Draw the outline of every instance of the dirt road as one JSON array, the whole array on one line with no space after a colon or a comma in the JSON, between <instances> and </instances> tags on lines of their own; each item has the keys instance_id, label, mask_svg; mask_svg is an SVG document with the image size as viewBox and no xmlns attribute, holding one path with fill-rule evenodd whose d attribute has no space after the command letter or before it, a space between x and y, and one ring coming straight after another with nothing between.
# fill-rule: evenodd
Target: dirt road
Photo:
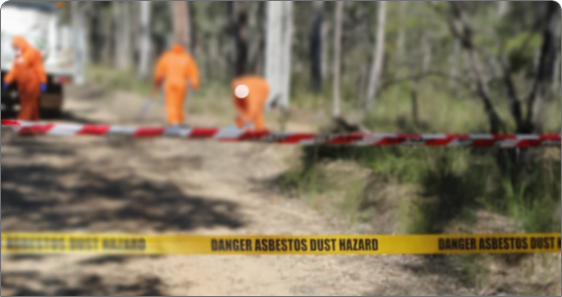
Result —
<instances>
[{"instance_id":1,"label":"dirt road","mask_svg":"<svg viewBox=\"0 0 562 297\"><path fill-rule=\"evenodd\" d=\"M18 137L3 129L2 134L2 231L113 232L209 234L317 234L354 233L359 230L342 226L336 219L323 216L297 200L286 198L269 187L267 182L285 170L286 159L298 153L295 147L252 144L224 144L212 142L189 142L176 139L129 140L117 138L79 137L74 138ZM362 295L366 294L389 295L475 295L478 289L467 289L460 274L450 273L456 268L438 269L441 258L430 259L413 256L182 256L138 257L70 255L35 256L18 256L2 255L2 295ZM75 121L136 124L133 117L143 103L142 99L128 94L118 94L114 100L106 100L93 96L67 101L66 107ZM192 115L187 122L201 126L224 126L231 119ZM161 124L162 105L154 105L144 123Z\"/></svg>"}]
</instances>

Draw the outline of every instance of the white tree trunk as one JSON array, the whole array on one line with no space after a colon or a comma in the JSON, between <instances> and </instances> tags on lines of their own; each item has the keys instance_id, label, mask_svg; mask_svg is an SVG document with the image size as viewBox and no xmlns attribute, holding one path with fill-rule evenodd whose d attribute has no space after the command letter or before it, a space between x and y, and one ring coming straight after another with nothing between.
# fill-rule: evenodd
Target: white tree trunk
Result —
<instances>
[{"instance_id":1,"label":"white tree trunk","mask_svg":"<svg viewBox=\"0 0 562 297\"><path fill-rule=\"evenodd\" d=\"M151 1L139 1L140 8L139 29L139 35L140 39L139 44L139 53L138 76L140 78L144 78L148 77L149 73L149 68L151 52L151 38L150 29L151 7Z\"/></svg>"},{"instance_id":2,"label":"white tree trunk","mask_svg":"<svg viewBox=\"0 0 562 297\"><path fill-rule=\"evenodd\" d=\"M507 14L509 10L509 5L510 5L509 1L498 1L497 4L498 5L497 12L497 17L500 18L504 17Z\"/></svg>"},{"instance_id":3,"label":"white tree trunk","mask_svg":"<svg viewBox=\"0 0 562 297\"><path fill-rule=\"evenodd\" d=\"M326 22L323 24L322 33L322 78L326 80L329 76L329 38L330 26L330 22Z\"/></svg>"},{"instance_id":4,"label":"white tree trunk","mask_svg":"<svg viewBox=\"0 0 562 297\"><path fill-rule=\"evenodd\" d=\"M290 81L291 67L290 69L291 59L292 31L292 9L293 3L290 1L271 1L267 3L267 24L266 47L266 57L265 68L266 78L270 85L270 96L268 104L268 109L272 99L280 95L278 104L285 108L289 108Z\"/></svg>"},{"instance_id":5,"label":"white tree trunk","mask_svg":"<svg viewBox=\"0 0 562 297\"><path fill-rule=\"evenodd\" d=\"M405 50L405 26L404 22L407 2L401 0L399 10L399 27L396 48L397 46L397 51L396 66L398 70L399 73L404 64Z\"/></svg>"},{"instance_id":6,"label":"white tree trunk","mask_svg":"<svg viewBox=\"0 0 562 297\"><path fill-rule=\"evenodd\" d=\"M84 75L85 67L87 62L86 41L86 37L85 30L83 22L84 16L83 9L79 6L84 3L76 2L71 2L72 22L72 31L74 48L75 68L75 82L80 85L84 82Z\"/></svg>"},{"instance_id":7,"label":"white tree trunk","mask_svg":"<svg viewBox=\"0 0 562 297\"><path fill-rule=\"evenodd\" d=\"M113 7L116 27L114 33L116 50L115 55L115 64L119 70L130 69L132 62L131 39L132 35L131 30L130 14L129 3L124 1L113 1Z\"/></svg>"},{"instance_id":8,"label":"white tree trunk","mask_svg":"<svg viewBox=\"0 0 562 297\"><path fill-rule=\"evenodd\" d=\"M341 58L341 34L343 22L343 15L344 1L337 1L336 4L335 20L334 25L335 29L334 40L334 53L333 94L333 116L336 117L340 116L341 112L340 107L340 80Z\"/></svg>"},{"instance_id":9,"label":"white tree trunk","mask_svg":"<svg viewBox=\"0 0 562 297\"><path fill-rule=\"evenodd\" d=\"M385 35L386 12L387 2L385 1L379 1L378 6L377 31L376 42L373 55L373 61L370 73L369 83L367 93L367 109L374 105L376 101L375 97L379 87L383 66Z\"/></svg>"}]
</instances>

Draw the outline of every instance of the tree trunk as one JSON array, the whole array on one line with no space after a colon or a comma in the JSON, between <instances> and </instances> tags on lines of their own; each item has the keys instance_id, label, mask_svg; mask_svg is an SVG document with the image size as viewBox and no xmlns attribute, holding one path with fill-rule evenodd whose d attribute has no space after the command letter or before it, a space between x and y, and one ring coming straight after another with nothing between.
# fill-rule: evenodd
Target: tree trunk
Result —
<instances>
[{"instance_id":1,"label":"tree trunk","mask_svg":"<svg viewBox=\"0 0 562 297\"><path fill-rule=\"evenodd\" d=\"M186 50L191 51L191 38L189 12L189 6L188 1L169 1L172 17L173 26L174 42L179 44L183 46Z\"/></svg>"},{"instance_id":2,"label":"tree trunk","mask_svg":"<svg viewBox=\"0 0 562 297\"><path fill-rule=\"evenodd\" d=\"M249 56L251 60L250 64L250 68L252 72L257 74L264 75L264 71L263 67L265 47L265 31L264 29L266 25L265 21L266 13L265 6L266 8L266 2L262 1L254 2L255 4L254 8L250 14L252 20L250 26L252 29L252 34L250 34L250 39L251 49Z\"/></svg>"},{"instance_id":3,"label":"tree trunk","mask_svg":"<svg viewBox=\"0 0 562 297\"><path fill-rule=\"evenodd\" d=\"M239 1L235 3L235 18L233 26L235 31L236 52L235 67L236 71L235 75L239 76L243 75L247 73L248 57L248 21L247 2Z\"/></svg>"},{"instance_id":4,"label":"tree trunk","mask_svg":"<svg viewBox=\"0 0 562 297\"><path fill-rule=\"evenodd\" d=\"M562 58L559 54L554 65L554 75L552 85L552 92L554 97L558 96L558 93L562 87L562 79L561 74L562 70L561 66L562 60ZM562 34L562 19L558 18L560 19L557 19L554 27L558 29L554 32L556 36L561 36ZM558 47L556 52L560 53L560 47Z\"/></svg>"},{"instance_id":5,"label":"tree trunk","mask_svg":"<svg viewBox=\"0 0 562 297\"><path fill-rule=\"evenodd\" d=\"M545 100L548 93L548 88L553 79L556 65L557 51L555 32L556 17L555 16L559 6L554 2L543 2L544 7L543 12L538 18L543 21L542 33L543 41L541 48L538 66L537 67L536 80L534 84L533 89L527 101L527 126L530 128L534 126L534 131L538 133L542 132L544 124ZM534 107L536 107L535 121L532 120Z\"/></svg>"},{"instance_id":6,"label":"tree trunk","mask_svg":"<svg viewBox=\"0 0 562 297\"><path fill-rule=\"evenodd\" d=\"M85 40L86 38L84 22L83 23L84 18L83 3L77 2L71 2L72 22L72 27L74 48L75 64L76 84L82 84L84 80L83 76L87 59L86 45Z\"/></svg>"},{"instance_id":7,"label":"tree trunk","mask_svg":"<svg viewBox=\"0 0 562 297\"><path fill-rule=\"evenodd\" d=\"M188 50L193 53L195 57L200 55L195 54L197 50L198 46L198 42L197 33L199 29L197 28L198 24L195 17L197 13L196 6L192 4L189 4L189 1L185 1L187 2L186 7L187 12L186 12L188 20L188 32L189 46Z\"/></svg>"},{"instance_id":8,"label":"tree trunk","mask_svg":"<svg viewBox=\"0 0 562 297\"><path fill-rule=\"evenodd\" d=\"M118 1L111 2L112 6L112 11L113 23L114 25L112 29L113 39L113 55L112 53L113 64L116 65L120 62L118 56L120 49L122 41L121 40L121 36L120 32L122 31L121 26L122 25L121 18L121 9L122 11L121 5L122 3Z\"/></svg>"},{"instance_id":9,"label":"tree trunk","mask_svg":"<svg viewBox=\"0 0 562 297\"><path fill-rule=\"evenodd\" d=\"M292 8L293 2L289 1L269 1L267 4L267 24L266 47L266 67L265 65L266 78L270 84L270 99L268 103L268 108L270 108L271 100L279 96L278 104L285 108L289 107L290 84L291 68L292 26Z\"/></svg>"},{"instance_id":10,"label":"tree trunk","mask_svg":"<svg viewBox=\"0 0 562 297\"><path fill-rule=\"evenodd\" d=\"M101 29L100 27L103 43L101 57L102 62L107 65L111 64L113 61L112 57L113 57L114 50L115 44L114 34L115 21L112 15L112 8L103 10L101 19L107 19L110 21L101 21Z\"/></svg>"},{"instance_id":11,"label":"tree trunk","mask_svg":"<svg viewBox=\"0 0 562 297\"><path fill-rule=\"evenodd\" d=\"M91 61L97 64L109 63L110 59L106 58L111 55L111 50L110 46L112 37L111 32L112 21L110 16L107 16L107 12L110 11L102 1L89 1L91 11L89 25L89 37L88 44L94 44L96 49L90 52Z\"/></svg>"},{"instance_id":12,"label":"tree trunk","mask_svg":"<svg viewBox=\"0 0 562 297\"><path fill-rule=\"evenodd\" d=\"M323 19L324 1L313 1L313 7L312 28L310 36L310 43L311 79L312 89L317 93L322 90L322 48L323 42L322 38L323 28Z\"/></svg>"},{"instance_id":13,"label":"tree trunk","mask_svg":"<svg viewBox=\"0 0 562 297\"><path fill-rule=\"evenodd\" d=\"M130 10L129 3L124 1L116 1L112 3L113 5L116 28L114 33L116 49L116 52L114 56L116 62L114 62L118 69L122 70L126 69L130 69L132 63L131 38L132 34L131 33Z\"/></svg>"},{"instance_id":14,"label":"tree trunk","mask_svg":"<svg viewBox=\"0 0 562 297\"><path fill-rule=\"evenodd\" d=\"M370 74L369 83L367 94L366 106L368 110L375 104L376 100L376 96L380 84L380 80L382 72L383 66L385 35L386 11L387 1L380 1L378 5L377 30L376 43L373 54L373 61Z\"/></svg>"},{"instance_id":15,"label":"tree trunk","mask_svg":"<svg viewBox=\"0 0 562 297\"><path fill-rule=\"evenodd\" d=\"M415 126L419 125L419 119L418 98L418 80L413 80L410 84L411 105L412 109L412 119Z\"/></svg>"},{"instance_id":16,"label":"tree trunk","mask_svg":"<svg viewBox=\"0 0 562 297\"><path fill-rule=\"evenodd\" d=\"M343 17L344 1L337 1L336 4L335 18L334 27L335 31L334 38L334 58L333 81L333 117L339 117L341 112L340 107L340 81L341 59L341 34L343 22Z\"/></svg>"},{"instance_id":17,"label":"tree trunk","mask_svg":"<svg viewBox=\"0 0 562 297\"><path fill-rule=\"evenodd\" d=\"M147 78L149 74L150 61L151 53L151 38L150 29L151 7L151 1L139 1L140 11L139 36L139 56L138 73L138 77L142 79Z\"/></svg>"},{"instance_id":18,"label":"tree trunk","mask_svg":"<svg viewBox=\"0 0 562 297\"><path fill-rule=\"evenodd\" d=\"M508 12L509 10L509 5L510 5L509 1L498 1L497 4L497 17L500 18L504 17Z\"/></svg>"},{"instance_id":19,"label":"tree trunk","mask_svg":"<svg viewBox=\"0 0 562 297\"><path fill-rule=\"evenodd\" d=\"M131 44L132 64L136 66L138 65L139 56L140 40L139 32L140 14L140 1L135 1L129 4L130 15L131 29L130 31L131 35Z\"/></svg>"},{"instance_id":20,"label":"tree trunk","mask_svg":"<svg viewBox=\"0 0 562 297\"><path fill-rule=\"evenodd\" d=\"M90 49L90 40L92 27L91 22L92 24L92 16L94 8L94 2L88 1L83 4L81 13L83 18L82 23L82 31L83 35L81 40L85 58L84 62L84 66L89 65L93 58L92 52Z\"/></svg>"},{"instance_id":21,"label":"tree trunk","mask_svg":"<svg viewBox=\"0 0 562 297\"><path fill-rule=\"evenodd\" d=\"M396 59L396 70L397 68L396 75L401 77L401 70L404 65L405 49L405 26L404 22L407 2L405 1L401 1L400 4L398 16L399 20L399 24L398 35L396 45L397 50Z\"/></svg>"},{"instance_id":22,"label":"tree trunk","mask_svg":"<svg viewBox=\"0 0 562 297\"><path fill-rule=\"evenodd\" d=\"M322 30L321 35L321 43L322 41L321 48L322 52L321 57L322 55L321 62L321 70L322 78L323 80L329 77L329 61L330 61L328 53L329 45L330 41L329 40L330 24L331 26L330 22L323 22Z\"/></svg>"},{"instance_id":23,"label":"tree trunk","mask_svg":"<svg viewBox=\"0 0 562 297\"><path fill-rule=\"evenodd\" d=\"M134 49L132 41L133 36L132 32L133 32L132 28L131 13L132 2L126 2L122 2L123 7L122 14L123 25L122 27L123 33L122 53L121 53L123 61L123 69L130 69L133 64Z\"/></svg>"},{"instance_id":24,"label":"tree trunk","mask_svg":"<svg viewBox=\"0 0 562 297\"><path fill-rule=\"evenodd\" d=\"M496 134L505 129L502 122L492 103L488 88L489 76L487 72L482 66L478 51L474 45L471 32L473 32L467 21L464 9L459 2L449 2L453 18L448 20L448 27L452 34L460 43L462 47L466 52L467 60L474 82L475 87L473 91L482 101L484 105L484 109L488 117L491 133ZM509 98L513 111L517 111L517 98ZM517 116L513 112L515 120L519 123ZM508 81L510 77L503 77Z\"/></svg>"}]
</instances>

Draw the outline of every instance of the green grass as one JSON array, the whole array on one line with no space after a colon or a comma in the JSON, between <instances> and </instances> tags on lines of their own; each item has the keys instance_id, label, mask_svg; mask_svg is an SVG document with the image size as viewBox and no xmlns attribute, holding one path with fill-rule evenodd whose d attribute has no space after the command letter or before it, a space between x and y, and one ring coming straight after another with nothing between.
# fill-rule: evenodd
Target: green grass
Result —
<instances>
[{"instance_id":1,"label":"green grass","mask_svg":"<svg viewBox=\"0 0 562 297\"><path fill-rule=\"evenodd\" d=\"M321 147L317 151L313 148L305 148L302 163L310 169L301 171L300 175L293 173L293 177L299 189L312 189L316 191L324 186L318 183L318 178L331 174L327 172L318 173L316 164L321 161L343 159L353 160L362 166L371 169L375 176L386 176L395 180L404 185L415 185L419 190L416 196L409 201L407 209L401 217L408 233L438 233L443 231L451 221L468 217L467 212L474 209L484 209L514 218L523 223L527 232L553 232L561 230L554 211L560 198L560 161L541 159L530 152L526 165L515 173L503 170L497 160L498 149L441 148L407 147L383 148ZM357 186L352 186L355 191Z\"/></svg>"},{"instance_id":2,"label":"green grass","mask_svg":"<svg viewBox=\"0 0 562 297\"><path fill-rule=\"evenodd\" d=\"M153 84L149 79L141 80L137 79L134 70L119 70L103 66L95 65L90 65L86 70L86 74L87 80L101 85L111 90L117 90L130 91L144 96L148 96L152 89Z\"/></svg>"},{"instance_id":3,"label":"green grass","mask_svg":"<svg viewBox=\"0 0 562 297\"><path fill-rule=\"evenodd\" d=\"M364 176L357 166L349 163L345 164L318 163L306 169L300 168L295 168L286 172L281 178L279 182L286 195L290 197L296 197L304 199L316 210L338 216L348 224L352 225L367 218L362 213L357 211L363 201Z\"/></svg>"},{"instance_id":4,"label":"green grass","mask_svg":"<svg viewBox=\"0 0 562 297\"><path fill-rule=\"evenodd\" d=\"M373 171L374 176L385 176L401 184L415 187L419 191L405 201L398 203L400 223L408 233L441 233L451 222L472 220L473 210L482 209L513 218L522 224L527 232L560 232L560 217L554 211L559 205L560 195L560 158L548 159L542 157L545 148L536 148L520 151L520 160L514 162L507 150L483 148L374 147L365 148L349 147L305 147L301 161L302 167L291 173L293 182L284 186L299 185L291 189L306 195L331 188L324 184L331 172L325 170L318 174L317 163L338 160L349 160ZM374 132L445 133L488 133L489 127L480 101L464 93L454 93L434 82L428 82L419 86L419 124L412 122L411 101L408 90L404 85L387 90L379 97L374 110L366 112L364 123ZM302 96L295 96L295 103L301 108L322 108L329 112L331 107L330 90L315 96L301 87ZM561 101L550 100L546 112L546 132L560 133ZM515 125L511 119L506 103L498 99L494 103L509 132L514 131ZM351 213L354 206L358 217L362 217L369 211L355 206L363 204L355 199L366 195L354 195L345 208L345 213ZM353 98L344 98L343 109L350 109L355 103ZM362 192L368 189L357 189L358 185L347 185L349 191ZM346 186L332 190L344 191Z\"/></svg>"}]
</instances>

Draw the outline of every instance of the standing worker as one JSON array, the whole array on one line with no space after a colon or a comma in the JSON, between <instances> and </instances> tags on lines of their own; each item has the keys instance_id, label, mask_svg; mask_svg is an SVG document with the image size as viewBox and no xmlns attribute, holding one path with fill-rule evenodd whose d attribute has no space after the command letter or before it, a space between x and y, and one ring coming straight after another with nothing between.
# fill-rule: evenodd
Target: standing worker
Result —
<instances>
[{"instance_id":1,"label":"standing worker","mask_svg":"<svg viewBox=\"0 0 562 297\"><path fill-rule=\"evenodd\" d=\"M40 51L31 46L22 36L15 36L12 41L12 45L16 53L15 61L11 69L6 76L3 83L3 89L7 89L9 85L15 81L17 83L20 102L20 110L17 118L20 120L31 121L39 121L39 101L40 93L46 91L46 87L47 77L43 65Z\"/></svg>"},{"instance_id":2,"label":"standing worker","mask_svg":"<svg viewBox=\"0 0 562 297\"><path fill-rule=\"evenodd\" d=\"M233 98L238 114L235 123L238 128L251 128L252 126L256 130L266 130L263 115L264 109L268 100L270 89L268 82L264 78L253 75L246 75L233 80L232 84Z\"/></svg>"},{"instance_id":3,"label":"standing worker","mask_svg":"<svg viewBox=\"0 0 562 297\"><path fill-rule=\"evenodd\" d=\"M168 124L175 128L179 128L183 123L184 119L183 103L186 95L189 80L192 88L199 89L199 77L197 65L194 60L181 45L176 44L168 51L163 54L159 59L156 65L154 78L155 86L154 93L163 86L165 94L165 107Z\"/></svg>"}]
</instances>

